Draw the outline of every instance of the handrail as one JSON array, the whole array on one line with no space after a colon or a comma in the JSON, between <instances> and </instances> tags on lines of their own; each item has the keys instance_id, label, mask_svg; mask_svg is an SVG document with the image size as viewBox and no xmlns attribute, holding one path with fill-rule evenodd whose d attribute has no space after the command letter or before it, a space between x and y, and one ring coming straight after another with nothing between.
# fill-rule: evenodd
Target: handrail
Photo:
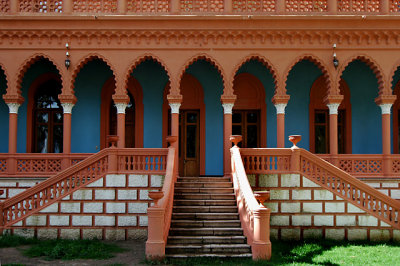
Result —
<instances>
[{"instance_id":1,"label":"handrail","mask_svg":"<svg viewBox=\"0 0 400 266\"><path fill-rule=\"evenodd\" d=\"M292 154L287 166L290 173L298 173L308 178L317 184L358 207L364 210L369 214L399 229L400 229L399 221L400 203L388 196L373 188L344 171L333 165L316 155L304 149L294 147L291 149L285 149ZM266 158L272 154L282 154L282 149L257 149L257 155L264 153ZM246 167L247 174L259 173L258 172ZM262 172L266 174L277 172L266 170ZM251 151L244 150L247 157Z\"/></svg>"},{"instance_id":2,"label":"handrail","mask_svg":"<svg viewBox=\"0 0 400 266\"><path fill-rule=\"evenodd\" d=\"M146 258L151 259L162 259L165 255L165 248L170 227L173 208L174 188L177 176L175 160L177 159L174 147L170 146L168 149L168 154L166 166L166 172L163 186L162 188L161 199L152 198L155 200L154 206L148 208L147 215L148 213L148 238L146 242Z\"/></svg>"},{"instance_id":3,"label":"handrail","mask_svg":"<svg viewBox=\"0 0 400 266\"><path fill-rule=\"evenodd\" d=\"M171 14L175 15L196 14L220 14L261 15L282 15L287 14L291 15L296 14L302 15L307 14L334 15L352 15L359 14L380 15L385 14L398 15L400 10L396 0L367 1L363 0L344 1L328 0L281 0L269 1L257 0L251 1L223 0L208 1L190 0L157 0L151 1L139 0L135 1L119 0L99 0L95 1L81 0L50 0L46 1L30 0L5 0L0 3L0 13L23 14L39 13L44 15L49 14L80 14L109 14L116 15L136 14L143 15L160 15Z\"/></svg>"},{"instance_id":4,"label":"handrail","mask_svg":"<svg viewBox=\"0 0 400 266\"><path fill-rule=\"evenodd\" d=\"M93 155L35 186L28 189L15 196L0 203L0 228L1 230L9 227L15 223L41 210L62 198L110 173L124 173L126 170L124 163L118 163L118 159L128 156L142 156L146 153L146 149L119 149L112 147L103 150ZM139 171L149 173L165 173L165 168L153 169L153 158L163 158L167 153L167 149L148 149L146 160L147 164Z\"/></svg>"},{"instance_id":5,"label":"handrail","mask_svg":"<svg viewBox=\"0 0 400 266\"><path fill-rule=\"evenodd\" d=\"M251 246L253 259L270 259L271 255L271 245L269 237L269 228L270 210L259 204L255 198L251 187L248 180L238 147L235 145L231 150L232 180L233 178L234 189L240 216L241 224L248 242Z\"/></svg>"}]
</instances>

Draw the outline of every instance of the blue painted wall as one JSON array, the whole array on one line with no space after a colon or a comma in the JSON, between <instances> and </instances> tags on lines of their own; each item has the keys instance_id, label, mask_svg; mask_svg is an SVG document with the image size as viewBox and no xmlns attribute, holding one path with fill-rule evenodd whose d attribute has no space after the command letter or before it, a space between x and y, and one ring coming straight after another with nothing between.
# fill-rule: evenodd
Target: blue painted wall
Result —
<instances>
[{"instance_id":1,"label":"blue painted wall","mask_svg":"<svg viewBox=\"0 0 400 266\"><path fill-rule=\"evenodd\" d=\"M27 115L28 93L29 89L33 82L40 76L44 74L49 72L58 74L58 70L55 67L50 61L46 60L39 60L30 67L27 71L22 81L22 95L25 100L24 100L23 104L19 107L18 114L18 123L17 136L18 140L17 147L17 153L23 153L27 152L26 148L27 136Z\"/></svg>"},{"instance_id":2,"label":"blue painted wall","mask_svg":"<svg viewBox=\"0 0 400 266\"><path fill-rule=\"evenodd\" d=\"M309 100L311 86L322 73L313 63L307 60L303 60L295 65L290 72L287 81L287 94L290 95L290 99L286 108L285 117L285 147L291 147L292 145L288 140L288 135L302 135L302 139L298 146L302 148L309 149L310 134L309 133Z\"/></svg>"},{"instance_id":3,"label":"blue painted wall","mask_svg":"<svg viewBox=\"0 0 400 266\"><path fill-rule=\"evenodd\" d=\"M162 148L162 115L163 93L165 87L168 81L168 77L162 66L156 62L149 60L142 62L131 74L139 81L143 91L144 116L143 143L143 148Z\"/></svg>"},{"instance_id":4,"label":"blue painted wall","mask_svg":"<svg viewBox=\"0 0 400 266\"><path fill-rule=\"evenodd\" d=\"M347 83L350 89L352 112L352 154L378 154L382 152L381 115L381 108L373 101L378 95L378 85L377 80L371 69L364 63L360 61L353 61L345 70L342 77Z\"/></svg>"},{"instance_id":5,"label":"blue painted wall","mask_svg":"<svg viewBox=\"0 0 400 266\"><path fill-rule=\"evenodd\" d=\"M267 126L267 147L276 147L276 114L276 109L271 101L273 96L275 92L275 86L273 77L269 70L261 63L255 60L251 60L241 66L237 73L238 74L245 73L249 73L257 77L263 85L265 92L266 97L265 100L267 108L266 109L267 114L266 116L267 122L266 120Z\"/></svg>"},{"instance_id":6,"label":"blue painted wall","mask_svg":"<svg viewBox=\"0 0 400 266\"><path fill-rule=\"evenodd\" d=\"M220 99L223 92L223 83L219 74L215 68L207 62L203 60L199 60L194 63L188 68L186 72L196 77L203 87L204 93L204 100L206 111L206 129L205 164L205 175L223 175L223 111Z\"/></svg>"},{"instance_id":7,"label":"blue painted wall","mask_svg":"<svg viewBox=\"0 0 400 266\"><path fill-rule=\"evenodd\" d=\"M78 100L72 111L71 140L71 151L74 153L94 153L100 150L100 119L101 97L101 91L104 84L112 75L112 72L108 66L103 62L99 60L93 60L86 64L77 76L75 83L75 95Z\"/></svg>"},{"instance_id":8,"label":"blue painted wall","mask_svg":"<svg viewBox=\"0 0 400 266\"><path fill-rule=\"evenodd\" d=\"M9 116L9 112L8 107L4 101L0 99L0 149L0 153L7 153L8 151L8 132ZM0 97L2 97L6 92L7 86L7 82L4 71L0 68Z\"/></svg>"}]
</instances>

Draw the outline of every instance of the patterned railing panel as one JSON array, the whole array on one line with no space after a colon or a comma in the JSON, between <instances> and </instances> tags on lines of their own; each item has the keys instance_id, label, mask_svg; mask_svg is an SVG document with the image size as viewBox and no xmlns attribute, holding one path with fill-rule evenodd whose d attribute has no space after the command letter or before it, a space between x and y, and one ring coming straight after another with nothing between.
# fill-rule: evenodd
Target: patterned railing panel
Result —
<instances>
[{"instance_id":1,"label":"patterned railing panel","mask_svg":"<svg viewBox=\"0 0 400 266\"><path fill-rule=\"evenodd\" d=\"M400 11L400 1L398 0L390 0L389 3L389 12L392 13L399 13Z\"/></svg>"},{"instance_id":2,"label":"patterned railing panel","mask_svg":"<svg viewBox=\"0 0 400 266\"><path fill-rule=\"evenodd\" d=\"M7 159L0 159L0 173L7 172L8 168L7 170Z\"/></svg>"},{"instance_id":3,"label":"patterned railing panel","mask_svg":"<svg viewBox=\"0 0 400 266\"><path fill-rule=\"evenodd\" d=\"M170 10L170 1L168 0L128 0L127 3L127 12L132 13L168 13Z\"/></svg>"},{"instance_id":4,"label":"patterned railing panel","mask_svg":"<svg viewBox=\"0 0 400 266\"><path fill-rule=\"evenodd\" d=\"M74 12L81 13L116 13L117 11L117 0L74 0L73 9Z\"/></svg>"},{"instance_id":5,"label":"patterned railing panel","mask_svg":"<svg viewBox=\"0 0 400 266\"><path fill-rule=\"evenodd\" d=\"M283 150L282 154L271 154L269 155L261 152L258 154L257 150L249 149L240 149L241 155L246 172L254 174L259 173L263 173L267 171L271 173L284 172L288 172L290 169L290 159L291 153Z\"/></svg>"},{"instance_id":6,"label":"patterned railing panel","mask_svg":"<svg viewBox=\"0 0 400 266\"><path fill-rule=\"evenodd\" d=\"M131 171L140 172L147 172L160 173L166 171L167 159L167 150L163 149L135 149L135 153L129 153L129 149L119 152L118 159L118 165L121 172L133 172Z\"/></svg>"},{"instance_id":7,"label":"patterned railing panel","mask_svg":"<svg viewBox=\"0 0 400 266\"><path fill-rule=\"evenodd\" d=\"M20 12L39 13L62 13L62 8L63 4L62 0L20 0L19 3L19 8Z\"/></svg>"},{"instance_id":8,"label":"patterned railing panel","mask_svg":"<svg viewBox=\"0 0 400 266\"><path fill-rule=\"evenodd\" d=\"M380 12L380 1L378 0L338 0L338 12L341 13L376 13Z\"/></svg>"},{"instance_id":9,"label":"patterned railing panel","mask_svg":"<svg viewBox=\"0 0 400 266\"><path fill-rule=\"evenodd\" d=\"M276 8L276 0L253 0L255 1L247 0L248 1L233 0L232 3L232 8L234 13L268 13L275 12Z\"/></svg>"},{"instance_id":10,"label":"patterned railing panel","mask_svg":"<svg viewBox=\"0 0 400 266\"><path fill-rule=\"evenodd\" d=\"M57 200L81 188L88 183L92 182L105 175L108 168L108 150L104 150L89 158L82 163L74 166L59 174L42 182L35 186L21 193L14 197L7 200L2 203L2 219L1 224L6 227L11 225L55 202Z\"/></svg>"},{"instance_id":11,"label":"patterned railing panel","mask_svg":"<svg viewBox=\"0 0 400 266\"><path fill-rule=\"evenodd\" d=\"M328 11L328 7L327 0L286 0L286 12L300 13L319 12L326 12Z\"/></svg>"},{"instance_id":12,"label":"patterned railing panel","mask_svg":"<svg viewBox=\"0 0 400 266\"><path fill-rule=\"evenodd\" d=\"M400 203L393 199L372 188L368 185L344 172L339 170L334 166L305 150L301 150L300 161L300 173L316 183L328 189L332 192L364 210L387 223L399 228Z\"/></svg>"},{"instance_id":13,"label":"patterned railing panel","mask_svg":"<svg viewBox=\"0 0 400 266\"><path fill-rule=\"evenodd\" d=\"M0 13L6 13L10 11L10 0L0 0Z\"/></svg>"},{"instance_id":14,"label":"patterned railing panel","mask_svg":"<svg viewBox=\"0 0 400 266\"><path fill-rule=\"evenodd\" d=\"M198 12L213 13L220 13L224 11L224 1L222 0L180 0L180 11L184 13Z\"/></svg>"}]
</instances>

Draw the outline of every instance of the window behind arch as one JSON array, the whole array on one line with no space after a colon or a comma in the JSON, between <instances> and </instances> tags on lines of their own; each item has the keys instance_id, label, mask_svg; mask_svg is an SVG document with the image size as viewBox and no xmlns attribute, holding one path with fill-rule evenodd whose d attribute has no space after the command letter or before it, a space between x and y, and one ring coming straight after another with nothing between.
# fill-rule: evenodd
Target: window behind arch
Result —
<instances>
[{"instance_id":1,"label":"window behind arch","mask_svg":"<svg viewBox=\"0 0 400 266\"><path fill-rule=\"evenodd\" d=\"M50 80L45 82L37 88L34 96L33 125L33 152L38 153L62 153L63 149L63 110L58 97L61 92L61 83L55 80Z\"/></svg>"},{"instance_id":2,"label":"window behind arch","mask_svg":"<svg viewBox=\"0 0 400 266\"><path fill-rule=\"evenodd\" d=\"M125 110L125 147L128 148L134 148L135 146L135 103L133 97L129 91L128 94L130 100ZM109 135L117 135L117 109L115 104L111 98L111 100L109 112L109 119L110 123L109 130Z\"/></svg>"}]
</instances>

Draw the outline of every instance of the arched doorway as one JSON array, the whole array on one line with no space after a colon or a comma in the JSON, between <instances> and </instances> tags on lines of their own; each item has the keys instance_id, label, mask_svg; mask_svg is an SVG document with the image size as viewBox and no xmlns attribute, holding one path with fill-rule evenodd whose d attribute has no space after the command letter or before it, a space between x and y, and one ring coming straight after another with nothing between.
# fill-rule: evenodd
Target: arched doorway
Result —
<instances>
[{"instance_id":1,"label":"arched doorway","mask_svg":"<svg viewBox=\"0 0 400 266\"><path fill-rule=\"evenodd\" d=\"M326 95L327 90L325 81L325 77L321 76L313 83L310 92L309 119L310 123L310 151L314 153L323 154L330 154L329 145L329 110L323 99ZM340 82L340 93L345 96L338 109L338 153L342 154L345 153L351 153L351 113L350 92L346 82L342 79Z\"/></svg>"},{"instance_id":2,"label":"arched doorway","mask_svg":"<svg viewBox=\"0 0 400 266\"><path fill-rule=\"evenodd\" d=\"M139 83L132 76L128 82L128 88L127 92L129 97L129 102L125 110L125 148L143 147L143 116L142 91ZM115 82L113 78L110 78L103 87L101 97L102 101L101 106L101 147L102 149L106 147L106 141L107 135L117 135L117 109L113 101L112 96L115 92Z\"/></svg>"},{"instance_id":3,"label":"arched doorway","mask_svg":"<svg viewBox=\"0 0 400 266\"><path fill-rule=\"evenodd\" d=\"M27 151L35 153L63 153L63 109L57 95L61 94L61 81L58 75L53 73L46 73L37 78L30 87L28 94L27 131Z\"/></svg>"},{"instance_id":4,"label":"arched doorway","mask_svg":"<svg viewBox=\"0 0 400 266\"><path fill-rule=\"evenodd\" d=\"M256 76L248 73L241 73L236 76L234 82L234 92L237 97L232 113L232 135L242 135L243 139L239 145L244 148L251 148L266 147L266 113L265 90L262 84Z\"/></svg>"}]
</instances>

